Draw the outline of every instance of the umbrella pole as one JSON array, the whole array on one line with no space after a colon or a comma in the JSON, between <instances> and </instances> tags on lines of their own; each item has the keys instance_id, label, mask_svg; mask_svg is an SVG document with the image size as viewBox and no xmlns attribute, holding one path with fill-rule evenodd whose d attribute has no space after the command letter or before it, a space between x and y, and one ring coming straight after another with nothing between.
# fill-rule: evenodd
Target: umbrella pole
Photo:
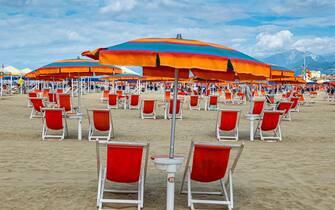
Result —
<instances>
[{"instance_id":1,"label":"umbrella pole","mask_svg":"<svg viewBox=\"0 0 335 210\"><path fill-rule=\"evenodd\" d=\"M171 125L170 142L169 154L169 158L174 158L174 149L175 135L176 117L176 111L177 101L178 83L179 69L175 69L175 75L174 86L173 103L173 112Z\"/></svg>"}]
</instances>

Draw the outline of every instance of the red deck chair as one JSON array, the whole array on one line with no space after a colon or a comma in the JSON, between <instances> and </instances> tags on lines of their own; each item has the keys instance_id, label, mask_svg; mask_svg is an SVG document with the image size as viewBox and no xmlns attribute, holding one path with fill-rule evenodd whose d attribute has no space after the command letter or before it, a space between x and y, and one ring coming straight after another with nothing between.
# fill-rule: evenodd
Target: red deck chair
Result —
<instances>
[{"instance_id":1,"label":"red deck chair","mask_svg":"<svg viewBox=\"0 0 335 210\"><path fill-rule=\"evenodd\" d=\"M57 94L55 93L48 93L48 103L51 104L56 104L57 102Z\"/></svg>"},{"instance_id":2,"label":"red deck chair","mask_svg":"<svg viewBox=\"0 0 335 210\"><path fill-rule=\"evenodd\" d=\"M266 91L265 90L261 90L261 95L265 96L266 95Z\"/></svg>"},{"instance_id":3,"label":"red deck chair","mask_svg":"<svg viewBox=\"0 0 335 210\"><path fill-rule=\"evenodd\" d=\"M262 113L265 107L265 100L253 100L251 103L250 109L248 114L246 115L253 115L259 117Z\"/></svg>"},{"instance_id":4,"label":"red deck chair","mask_svg":"<svg viewBox=\"0 0 335 210\"><path fill-rule=\"evenodd\" d=\"M94 110L87 110L89 125L89 130L88 137L89 141L98 140L106 140L108 141L112 139L110 138L114 138L114 133L112 117L110 109L96 109ZM92 118L93 122L91 120Z\"/></svg>"},{"instance_id":5,"label":"red deck chair","mask_svg":"<svg viewBox=\"0 0 335 210\"><path fill-rule=\"evenodd\" d=\"M200 100L198 95L192 95L191 97L190 95L189 108L191 110L200 110Z\"/></svg>"},{"instance_id":6,"label":"red deck chair","mask_svg":"<svg viewBox=\"0 0 335 210\"><path fill-rule=\"evenodd\" d=\"M269 105L272 105L276 103L275 98L273 95L265 95L266 101Z\"/></svg>"},{"instance_id":7,"label":"red deck chair","mask_svg":"<svg viewBox=\"0 0 335 210\"><path fill-rule=\"evenodd\" d=\"M264 111L262 116L255 131L254 137L255 135L255 138L258 133L259 132L261 140L266 140L268 139L273 140L277 140L281 141L282 140L282 136L280 126L281 118L282 120L283 111ZM274 133L273 134L272 136L265 136L266 132Z\"/></svg>"},{"instance_id":8,"label":"red deck chair","mask_svg":"<svg viewBox=\"0 0 335 210\"><path fill-rule=\"evenodd\" d=\"M180 191L182 193L187 193L188 203L188 207L194 210L194 204L210 204L227 205L228 209L230 210L234 207L233 186L233 182L232 175L242 152L244 145L220 144L192 143L192 142L184 174ZM201 192L192 190L192 183L197 182L197 185L215 182L219 182L220 190L219 192ZM197 194L204 195L223 195L224 200L216 200L194 199L193 196ZM187 178L187 191L184 191L184 185Z\"/></svg>"},{"instance_id":9,"label":"red deck chair","mask_svg":"<svg viewBox=\"0 0 335 210\"><path fill-rule=\"evenodd\" d=\"M109 94L108 97L108 106L107 104L108 109L117 109L118 107L118 96L115 94Z\"/></svg>"},{"instance_id":10,"label":"red deck chair","mask_svg":"<svg viewBox=\"0 0 335 210\"><path fill-rule=\"evenodd\" d=\"M281 119L289 121L291 120L290 110L292 106L292 102L284 101L281 102L280 101L277 105L277 106L276 110L283 111L284 111L283 116L283 118Z\"/></svg>"},{"instance_id":11,"label":"red deck chair","mask_svg":"<svg viewBox=\"0 0 335 210\"><path fill-rule=\"evenodd\" d=\"M118 101L118 105L124 108L125 109L126 109L127 101L127 96L125 96L122 90L117 90L116 93Z\"/></svg>"},{"instance_id":12,"label":"red deck chair","mask_svg":"<svg viewBox=\"0 0 335 210\"><path fill-rule=\"evenodd\" d=\"M172 99L166 104L165 111L165 119L172 119L173 113L173 101ZM176 119L182 119L182 103L180 99L177 99L176 110Z\"/></svg>"},{"instance_id":13,"label":"red deck chair","mask_svg":"<svg viewBox=\"0 0 335 210\"><path fill-rule=\"evenodd\" d=\"M171 92L169 91L165 91L164 100L164 102L169 101L171 97Z\"/></svg>"},{"instance_id":14,"label":"red deck chair","mask_svg":"<svg viewBox=\"0 0 335 210\"><path fill-rule=\"evenodd\" d=\"M63 89L57 89L56 92L57 94L61 94L65 92L64 91Z\"/></svg>"},{"instance_id":15,"label":"red deck chair","mask_svg":"<svg viewBox=\"0 0 335 210\"><path fill-rule=\"evenodd\" d=\"M32 109L30 117L30 119L36 118L40 118L44 116L43 115L42 108L45 108L45 105L42 98L30 98L31 103L32 105Z\"/></svg>"},{"instance_id":16,"label":"red deck chair","mask_svg":"<svg viewBox=\"0 0 335 210\"><path fill-rule=\"evenodd\" d=\"M148 100L146 99L142 101L141 106L141 118L144 119L156 119L156 101L154 100Z\"/></svg>"},{"instance_id":17,"label":"red deck chair","mask_svg":"<svg viewBox=\"0 0 335 210\"><path fill-rule=\"evenodd\" d=\"M300 106L299 103L299 97L291 97L290 100L292 103L292 105L290 111L293 112L298 112L300 111L299 106Z\"/></svg>"},{"instance_id":18,"label":"red deck chair","mask_svg":"<svg viewBox=\"0 0 335 210\"><path fill-rule=\"evenodd\" d=\"M54 109L44 108L43 111L43 121L42 138L43 140L50 139L56 139L63 140L65 136L68 133L67 128L67 124L66 120L64 116L64 109L58 108ZM50 134L48 133L52 131L61 131L63 132L59 135L55 134Z\"/></svg>"},{"instance_id":19,"label":"red deck chair","mask_svg":"<svg viewBox=\"0 0 335 210\"><path fill-rule=\"evenodd\" d=\"M240 110L238 110L222 109L218 111L216 123L216 128L215 133L218 141L225 140L230 140L232 139L237 141L239 136L239 126L240 114ZM222 135L225 134L229 134L229 133L233 135Z\"/></svg>"},{"instance_id":20,"label":"red deck chair","mask_svg":"<svg viewBox=\"0 0 335 210\"><path fill-rule=\"evenodd\" d=\"M102 102L108 101L109 97L109 95L110 91L108 90L104 90L102 93L102 97L100 99L101 103Z\"/></svg>"},{"instance_id":21,"label":"red deck chair","mask_svg":"<svg viewBox=\"0 0 335 210\"><path fill-rule=\"evenodd\" d=\"M112 142L98 142L98 174L99 176L97 198L97 205L101 210L104 204L129 204L136 205L138 209L143 208L144 200L144 188L149 150L149 144L132 143ZM137 199L118 199L114 198L112 199L106 198L105 192L114 194L118 193L125 194L137 194ZM106 185L108 182L120 184L126 184L126 190L122 190L115 187L107 188ZM137 189L133 190L129 189L131 185L135 185Z\"/></svg>"},{"instance_id":22,"label":"red deck chair","mask_svg":"<svg viewBox=\"0 0 335 210\"><path fill-rule=\"evenodd\" d=\"M43 98L48 98L48 93L51 91L48 89L43 89Z\"/></svg>"},{"instance_id":23,"label":"red deck chair","mask_svg":"<svg viewBox=\"0 0 335 210\"><path fill-rule=\"evenodd\" d=\"M210 89L206 89L205 96L209 96L211 92Z\"/></svg>"},{"instance_id":24,"label":"red deck chair","mask_svg":"<svg viewBox=\"0 0 335 210\"><path fill-rule=\"evenodd\" d=\"M235 95L237 96L235 100L238 104L246 104L246 98L244 93L243 92L239 92Z\"/></svg>"},{"instance_id":25,"label":"red deck chair","mask_svg":"<svg viewBox=\"0 0 335 210\"><path fill-rule=\"evenodd\" d=\"M32 105L30 99L31 98L38 98L38 96L36 92L29 92L28 95L28 100L27 105L28 107L32 107Z\"/></svg>"},{"instance_id":26,"label":"red deck chair","mask_svg":"<svg viewBox=\"0 0 335 210\"><path fill-rule=\"evenodd\" d=\"M193 90L193 95L199 95L199 92L197 90Z\"/></svg>"},{"instance_id":27,"label":"red deck chair","mask_svg":"<svg viewBox=\"0 0 335 210\"><path fill-rule=\"evenodd\" d=\"M230 91L226 91L225 94L224 104L232 104L233 103L233 99L232 94Z\"/></svg>"},{"instance_id":28,"label":"red deck chair","mask_svg":"<svg viewBox=\"0 0 335 210\"><path fill-rule=\"evenodd\" d=\"M212 111L211 110L217 111L219 109L218 104L218 96L210 95L212 96L209 96L208 109L208 110Z\"/></svg>"},{"instance_id":29,"label":"red deck chair","mask_svg":"<svg viewBox=\"0 0 335 210\"><path fill-rule=\"evenodd\" d=\"M130 96L129 105L129 109L140 109L140 99L139 95L132 95Z\"/></svg>"},{"instance_id":30,"label":"red deck chair","mask_svg":"<svg viewBox=\"0 0 335 210\"><path fill-rule=\"evenodd\" d=\"M71 95L69 94L58 94L58 108L63 108L65 112L66 115L69 115L76 114L76 108L72 106Z\"/></svg>"}]
</instances>

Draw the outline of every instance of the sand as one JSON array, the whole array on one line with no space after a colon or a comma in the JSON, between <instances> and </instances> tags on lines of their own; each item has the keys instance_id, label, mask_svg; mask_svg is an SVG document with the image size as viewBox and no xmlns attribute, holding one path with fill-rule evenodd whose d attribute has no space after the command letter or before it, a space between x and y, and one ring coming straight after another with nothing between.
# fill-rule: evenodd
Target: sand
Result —
<instances>
[{"instance_id":1,"label":"sand","mask_svg":"<svg viewBox=\"0 0 335 210\"><path fill-rule=\"evenodd\" d=\"M240 125L240 143L245 142L245 147L234 174L235 209L335 209L335 106L323 101L320 95L316 104L310 107L302 107L300 113L292 113L292 122L282 122L283 141L279 143L267 143L259 141L249 142L249 122L244 117L249 105L220 106L238 108L242 110L242 115ZM27 95L16 95L2 98L0 104L0 209L96 209L95 205L97 185L95 143L87 141L87 130L88 124L85 111L83 122L83 141L77 141L76 121L69 121L69 128L70 136L62 142L41 141L41 133L42 123L40 119L29 120L30 109L26 104ZM113 114L116 136L115 141L122 141L149 142L151 146L150 155L163 154L168 152L170 121L161 119L155 120L140 120L138 110L112 110ZM212 111L189 111L184 107L184 120L177 120L176 147L176 153L186 155L191 141L197 141L216 142L214 132L216 112ZM165 173L155 169L153 163L149 160L145 197L144 209L165 209ZM106 106L98 101L100 94L89 94L82 97L83 111L87 108L103 108ZM186 195L180 195L176 193L176 209L187 209ZM176 177L176 188L179 189L184 166L179 171ZM199 206L205 209L227 209L217 206ZM163 95L145 95L144 97L161 99ZM158 113L163 119L163 108L161 104L158 109ZM119 209L136 209L130 206L115 206Z\"/></svg>"}]
</instances>

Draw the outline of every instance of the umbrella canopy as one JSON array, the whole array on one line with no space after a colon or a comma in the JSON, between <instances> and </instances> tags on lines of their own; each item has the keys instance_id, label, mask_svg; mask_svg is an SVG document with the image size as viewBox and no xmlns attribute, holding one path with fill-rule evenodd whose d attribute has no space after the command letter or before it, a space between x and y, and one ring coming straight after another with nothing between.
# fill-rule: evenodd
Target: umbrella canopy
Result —
<instances>
[{"instance_id":1,"label":"umbrella canopy","mask_svg":"<svg viewBox=\"0 0 335 210\"><path fill-rule=\"evenodd\" d=\"M270 77L271 79L287 77L294 77L294 71L289 69L285 67L283 67L276 65L271 65L271 77Z\"/></svg>"},{"instance_id":2,"label":"umbrella canopy","mask_svg":"<svg viewBox=\"0 0 335 210\"><path fill-rule=\"evenodd\" d=\"M121 69L117 67L109 65L103 65L98 62L94 60L86 59L71 59L67 60L59 60L39 68L32 72L37 76L62 76L66 78L73 78L86 76L105 75L121 73Z\"/></svg>"},{"instance_id":3,"label":"umbrella canopy","mask_svg":"<svg viewBox=\"0 0 335 210\"><path fill-rule=\"evenodd\" d=\"M114 75L113 75L101 78L100 80L117 81L123 81L134 80L138 80L142 77L136 74L116 74Z\"/></svg>"},{"instance_id":4,"label":"umbrella canopy","mask_svg":"<svg viewBox=\"0 0 335 210\"><path fill-rule=\"evenodd\" d=\"M15 76L21 76L21 71L16 68L12 66L8 66L3 68L3 73L8 75Z\"/></svg>"},{"instance_id":5,"label":"umbrella canopy","mask_svg":"<svg viewBox=\"0 0 335 210\"><path fill-rule=\"evenodd\" d=\"M86 51L81 54L98 60L103 64L107 64L131 66L159 67L163 66L181 69L199 69L209 71L227 72L229 68L229 62L231 65L235 73L250 74L257 76L270 76L270 66L258 60L236 50L220 45L200 41L168 38L146 38L129 41L118 45L105 48L99 48L93 51ZM166 67L163 71L169 71Z\"/></svg>"}]
</instances>

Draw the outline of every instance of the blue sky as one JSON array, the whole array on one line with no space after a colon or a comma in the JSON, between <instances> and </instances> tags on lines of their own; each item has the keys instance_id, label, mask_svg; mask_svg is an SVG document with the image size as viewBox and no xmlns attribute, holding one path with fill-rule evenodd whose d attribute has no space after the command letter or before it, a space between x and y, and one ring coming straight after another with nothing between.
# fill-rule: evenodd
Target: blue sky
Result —
<instances>
[{"instance_id":1,"label":"blue sky","mask_svg":"<svg viewBox=\"0 0 335 210\"><path fill-rule=\"evenodd\" d=\"M82 51L95 48L109 46L137 38L152 37L174 37L180 32L185 39L194 39L218 43L237 49L252 56L260 58L291 49L306 50L318 54L326 54L335 52L335 0L246 0L242 1L234 0L96 0L54 0L50 1L42 0L0 0L0 63L7 65L12 65L18 68L36 68L56 60L63 59L76 58Z\"/></svg>"}]
</instances>

